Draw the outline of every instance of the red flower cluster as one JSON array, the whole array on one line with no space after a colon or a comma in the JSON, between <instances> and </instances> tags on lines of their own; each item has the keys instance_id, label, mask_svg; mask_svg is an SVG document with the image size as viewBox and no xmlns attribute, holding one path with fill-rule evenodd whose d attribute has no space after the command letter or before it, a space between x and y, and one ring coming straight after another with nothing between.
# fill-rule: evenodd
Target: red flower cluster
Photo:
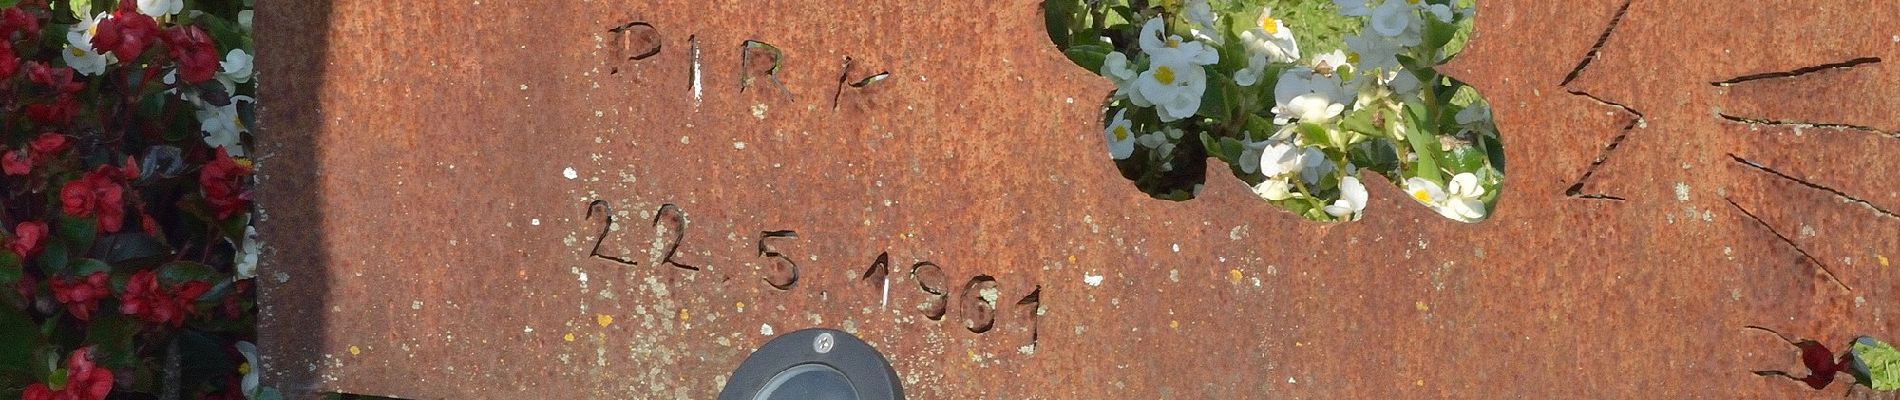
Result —
<instances>
[{"instance_id":1,"label":"red flower cluster","mask_svg":"<svg viewBox=\"0 0 1900 400\"><path fill-rule=\"evenodd\" d=\"M23 260L29 259L40 251L41 244L49 232L48 224L38 221L25 221L18 224L15 229L13 238L8 241L7 248Z\"/></svg>"},{"instance_id":2,"label":"red flower cluster","mask_svg":"<svg viewBox=\"0 0 1900 400\"><path fill-rule=\"evenodd\" d=\"M166 30L164 39L170 51L170 56L179 63L179 77L182 83L195 83L212 79L220 67L220 59L214 42L205 31L195 26L174 26Z\"/></svg>"},{"instance_id":3,"label":"red flower cluster","mask_svg":"<svg viewBox=\"0 0 1900 400\"><path fill-rule=\"evenodd\" d=\"M19 59L12 47L11 43L17 36L29 43L38 36L40 30L37 19L28 14L23 10L15 7L0 10L0 78L10 78L18 69Z\"/></svg>"},{"instance_id":4,"label":"red flower cluster","mask_svg":"<svg viewBox=\"0 0 1900 400\"><path fill-rule=\"evenodd\" d=\"M31 104L26 107L26 115L35 122L44 125L65 125L70 124L74 116L78 114L81 105L75 95L85 89L85 84L74 80L77 71L69 67L52 67L42 62L34 61L28 64L28 77L32 82L53 89L56 94L53 102L44 104Z\"/></svg>"},{"instance_id":5,"label":"red flower cluster","mask_svg":"<svg viewBox=\"0 0 1900 400\"><path fill-rule=\"evenodd\" d=\"M120 311L125 314L134 316L144 321L181 327L186 314L192 310L191 305L198 297L209 291L211 285L198 281L192 281L179 285L174 292L168 292L159 286L156 275L153 271L145 270L134 274L127 283L125 292L120 299Z\"/></svg>"},{"instance_id":6,"label":"red flower cluster","mask_svg":"<svg viewBox=\"0 0 1900 400\"><path fill-rule=\"evenodd\" d=\"M43 383L35 383L27 387L22 396L22 400L103 400L113 387L114 377L110 370L97 367L91 358L91 348L81 348L71 353L67 360L68 377L65 386L55 391Z\"/></svg>"},{"instance_id":7,"label":"red flower cluster","mask_svg":"<svg viewBox=\"0 0 1900 400\"><path fill-rule=\"evenodd\" d=\"M223 147L219 147L213 159L202 168L198 181L204 192L207 202L212 208L217 218L222 220L247 211L250 205L250 193L242 190L242 179L251 173L250 167L238 164Z\"/></svg>"},{"instance_id":8,"label":"red flower cluster","mask_svg":"<svg viewBox=\"0 0 1900 400\"><path fill-rule=\"evenodd\" d=\"M98 309L98 300L111 296L107 284L109 277L106 272L100 271L92 274L82 279L65 280L56 278L50 279L49 283L57 301L63 305L77 318L82 321L89 321L92 313Z\"/></svg>"},{"instance_id":9,"label":"red flower cluster","mask_svg":"<svg viewBox=\"0 0 1900 400\"><path fill-rule=\"evenodd\" d=\"M129 63L136 59L151 45L160 39L161 32L156 20L149 16L139 13L136 1L120 1L120 6L109 18L99 21L95 27L96 33L91 43L97 51L111 53L121 60Z\"/></svg>"},{"instance_id":10,"label":"red flower cluster","mask_svg":"<svg viewBox=\"0 0 1900 400\"><path fill-rule=\"evenodd\" d=\"M6 152L0 155L0 168L6 175L21 176L29 174L34 166L44 165L49 161L56 159L62 153L71 147L64 135L51 132L45 132L29 142L26 148Z\"/></svg>"},{"instance_id":11,"label":"red flower cluster","mask_svg":"<svg viewBox=\"0 0 1900 400\"><path fill-rule=\"evenodd\" d=\"M124 221L125 203L123 199L125 174L117 168L107 165L103 165L86 174L81 178L67 182L60 192L63 212L69 216L80 217L90 217L96 212L99 218L98 226L99 232L116 233L122 228Z\"/></svg>"}]
</instances>

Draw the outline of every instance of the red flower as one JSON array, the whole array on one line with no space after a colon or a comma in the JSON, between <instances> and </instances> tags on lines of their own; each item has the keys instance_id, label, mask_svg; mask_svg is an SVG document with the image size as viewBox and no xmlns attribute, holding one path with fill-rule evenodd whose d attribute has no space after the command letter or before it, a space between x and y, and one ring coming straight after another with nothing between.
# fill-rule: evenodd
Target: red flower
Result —
<instances>
[{"instance_id":1,"label":"red flower","mask_svg":"<svg viewBox=\"0 0 1900 400\"><path fill-rule=\"evenodd\" d=\"M123 225L124 213L123 187L120 181L121 173L114 167L107 165L102 165L81 179L88 182L93 192L95 210L99 215L99 230L108 233L117 233Z\"/></svg>"},{"instance_id":2,"label":"red flower","mask_svg":"<svg viewBox=\"0 0 1900 400\"><path fill-rule=\"evenodd\" d=\"M66 385L61 389L56 391L49 388L43 383L33 383L23 393L22 400L103 400L110 392L114 383L114 378L110 370L97 367L91 358L91 347L75 350L68 358L66 370L68 375Z\"/></svg>"},{"instance_id":3,"label":"red flower","mask_svg":"<svg viewBox=\"0 0 1900 400\"><path fill-rule=\"evenodd\" d=\"M218 219L222 220L247 210L250 204L249 193L242 191L242 179L251 172L249 167L238 164L223 147L219 147L213 159L200 172L199 183L204 192L207 201L211 206Z\"/></svg>"},{"instance_id":4,"label":"red flower","mask_svg":"<svg viewBox=\"0 0 1900 400\"><path fill-rule=\"evenodd\" d=\"M38 20L19 7L10 7L0 11L0 40L10 40L14 33L21 33L22 38L30 42L38 37L40 30Z\"/></svg>"},{"instance_id":5,"label":"red flower","mask_svg":"<svg viewBox=\"0 0 1900 400\"><path fill-rule=\"evenodd\" d=\"M67 310L81 321L89 321L91 313L98 309L98 300L109 297L110 293L107 287L108 275L102 271L91 274L83 279L62 280L57 278L51 279L49 283L57 301L66 306Z\"/></svg>"},{"instance_id":6,"label":"red flower","mask_svg":"<svg viewBox=\"0 0 1900 400\"><path fill-rule=\"evenodd\" d=\"M13 238L7 243L8 249L24 260L37 254L44 239L48 235L49 229L46 223L39 221L23 221L16 226Z\"/></svg>"},{"instance_id":7,"label":"red flower","mask_svg":"<svg viewBox=\"0 0 1900 400\"><path fill-rule=\"evenodd\" d=\"M12 48L10 43L0 39L0 79L10 78L18 69L18 58Z\"/></svg>"},{"instance_id":8,"label":"red flower","mask_svg":"<svg viewBox=\"0 0 1900 400\"><path fill-rule=\"evenodd\" d=\"M170 56L179 63L179 77L183 83L195 83L213 79L220 66L220 59L215 44L206 32L196 26L188 25L184 26L176 26L165 31L164 39L170 51Z\"/></svg>"},{"instance_id":9,"label":"red flower","mask_svg":"<svg viewBox=\"0 0 1900 400\"><path fill-rule=\"evenodd\" d=\"M62 93L56 96L54 103L46 104L29 104L26 108L27 116L33 121L42 125L67 125L79 111L80 105L77 99L71 94Z\"/></svg>"},{"instance_id":10,"label":"red flower","mask_svg":"<svg viewBox=\"0 0 1900 400\"><path fill-rule=\"evenodd\" d=\"M75 217L90 217L95 207L93 203L95 196L89 181L82 179L67 181L60 191L60 197L62 204L62 211L67 215Z\"/></svg>"},{"instance_id":11,"label":"red flower","mask_svg":"<svg viewBox=\"0 0 1900 400\"><path fill-rule=\"evenodd\" d=\"M122 175L117 168L107 165L103 165L79 179L68 181L62 188L60 192L62 211L70 216L83 218L98 214L98 228L101 232L116 233L123 227L125 203L123 197L124 189L119 179Z\"/></svg>"},{"instance_id":12,"label":"red flower","mask_svg":"<svg viewBox=\"0 0 1900 400\"><path fill-rule=\"evenodd\" d=\"M34 61L28 63L28 77L32 82L52 88L62 94L76 93L85 89L85 83L73 81L76 71L69 67L52 67L42 62Z\"/></svg>"},{"instance_id":13,"label":"red flower","mask_svg":"<svg viewBox=\"0 0 1900 400\"><path fill-rule=\"evenodd\" d=\"M120 311L148 322L170 325L174 327L182 326L186 314L192 310L191 304L200 296L211 288L208 283L197 281L191 281L179 285L174 292L166 292L159 286L154 272L147 270L134 274L127 283L124 295L120 299Z\"/></svg>"},{"instance_id":14,"label":"red flower","mask_svg":"<svg viewBox=\"0 0 1900 400\"><path fill-rule=\"evenodd\" d=\"M139 13L136 8L136 2L128 1L120 1L121 7L109 18L98 22L92 44L94 48L104 52L110 52L123 62L129 63L138 58L146 48L158 40L161 32L156 21L152 17Z\"/></svg>"},{"instance_id":15,"label":"red flower","mask_svg":"<svg viewBox=\"0 0 1900 400\"><path fill-rule=\"evenodd\" d=\"M32 150L32 158L35 164L43 164L48 160L56 157L61 153L70 148L70 144L65 136L51 132L45 132L31 140L28 147Z\"/></svg>"},{"instance_id":16,"label":"red flower","mask_svg":"<svg viewBox=\"0 0 1900 400\"><path fill-rule=\"evenodd\" d=\"M31 172L32 160L26 149L18 149L20 150L8 151L0 154L0 169L4 170L5 175L22 176L27 175Z\"/></svg>"},{"instance_id":17,"label":"red flower","mask_svg":"<svg viewBox=\"0 0 1900 400\"><path fill-rule=\"evenodd\" d=\"M133 156L129 155L126 158L126 163L125 167L121 168L121 172L125 181L133 181L138 179L141 174L137 160Z\"/></svg>"}]
</instances>

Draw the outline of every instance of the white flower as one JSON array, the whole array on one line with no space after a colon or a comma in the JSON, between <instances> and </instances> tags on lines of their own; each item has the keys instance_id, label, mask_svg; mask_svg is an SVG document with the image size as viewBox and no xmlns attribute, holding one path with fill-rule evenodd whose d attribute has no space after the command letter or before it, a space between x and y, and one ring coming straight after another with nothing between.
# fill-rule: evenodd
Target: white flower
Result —
<instances>
[{"instance_id":1,"label":"white flower","mask_svg":"<svg viewBox=\"0 0 1900 400\"><path fill-rule=\"evenodd\" d=\"M1339 12L1342 16L1355 17L1362 17L1372 15L1372 8L1368 5L1367 0L1333 0L1334 4L1339 8Z\"/></svg>"},{"instance_id":2,"label":"white flower","mask_svg":"<svg viewBox=\"0 0 1900 400\"><path fill-rule=\"evenodd\" d=\"M1340 186L1341 198L1330 205L1323 207L1324 212L1337 218L1356 220L1361 216L1366 205L1368 194L1362 183L1356 177L1348 176L1341 179Z\"/></svg>"},{"instance_id":3,"label":"white flower","mask_svg":"<svg viewBox=\"0 0 1900 400\"><path fill-rule=\"evenodd\" d=\"M1244 173L1251 174L1257 171L1259 167L1263 150L1273 142L1264 140L1260 141L1253 140L1251 134L1244 134L1241 140L1243 150L1238 160L1240 169Z\"/></svg>"},{"instance_id":4,"label":"white flower","mask_svg":"<svg viewBox=\"0 0 1900 400\"><path fill-rule=\"evenodd\" d=\"M1369 25L1372 31L1386 37L1400 38L1411 32L1417 31L1422 21L1417 12L1418 9L1407 0L1386 0L1385 2L1372 10L1372 17Z\"/></svg>"},{"instance_id":5,"label":"white flower","mask_svg":"<svg viewBox=\"0 0 1900 400\"><path fill-rule=\"evenodd\" d=\"M1254 24L1240 35L1250 55L1265 55L1268 61L1279 63L1288 63L1295 62L1301 58L1300 51L1292 31L1286 27L1283 22L1273 17L1270 8L1264 8Z\"/></svg>"},{"instance_id":6,"label":"white flower","mask_svg":"<svg viewBox=\"0 0 1900 400\"><path fill-rule=\"evenodd\" d=\"M1104 132L1111 157L1116 160L1127 159L1132 153L1135 141L1132 131L1132 123L1125 118L1126 108L1117 112Z\"/></svg>"},{"instance_id":7,"label":"white flower","mask_svg":"<svg viewBox=\"0 0 1900 400\"><path fill-rule=\"evenodd\" d=\"M1273 201L1284 200L1292 198L1300 197L1300 195L1292 192L1293 185L1283 178L1270 178L1265 181L1252 187L1252 191L1258 196L1265 200Z\"/></svg>"},{"instance_id":8,"label":"white flower","mask_svg":"<svg viewBox=\"0 0 1900 400\"><path fill-rule=\"evenodd\" d=\"M1144 23L1139 40L1139 44L1142 51L1156 58L1179 58L1196 65L1210 65L1218 62L1219 56L1217 49L1198 42L1184 41L1179 35L1167 35L1164 22L1159 18L1153 18Z\"/></svg>"},{"instance_id":9,"label":"white flower","mask_svg":"<svg viewBox=\"0 0 1900 400\"><path fill-rule=\"evenodd\" d=\"M243 101L255 102L248 96L233 96L229 105L221 106L201 105L196 114L201 123L204 139L208 145L215 147L224 147L232 156L241 157L246 153L240 144L241 138L240 134L247 131L242 122L236 108L237 103Z\"/></svg>"},{"instance_id":10,"label":"white flower","mask_svg":"<svg viewBox=\"0 0 1900 400\"><path fill-rule=\"evenodd\" d=\"M109 17L109 13L100 13L89 17L81 17L78 22L70 27L66 37L71 46L83 49L92 50L94 49L91 41L96 34L97 28L97 24Z\"/></svg>"},{"instance_id":11,"label":"white flower","mask_svg":"<svg viewBox=\"0 0 1900 400\"><path fill-rule=\"evenodd\" d=\"M1198 39L1218 44L1223 43L1223 38L1215 24L1216 16L1207 0L1187 0L1183 14L1193 26L1190 30L1191 35Z\"/></svg>"},{"instance_id":12,"label":"white flower","mask_svg":"<svg viewBox=\"0 0 1900 400\"><path fill-rule=\"evenodd\" d=\"M1475 222L1484 218L1486 214L1485 206L1481 199L1486 190L1480 185L1478 177L1472 173L1467 172L1455 175L1449 185L1446 201L1438 210L1445 217L1464 222Z\"/></svg>"},{"instance_id":13,"label":"white flower","mask_svg":"<svg viewBox=\"0 0 1900 400\"><path fill-rule=\"evenodd\" d=\"M239 366L239 372L243 375L241 383L241 388L247 399L254 397L259 387L258 371L260 368L258 361L256 346L252 343L247 341L239 341L234 345L244 358L247 361Z\"/></svg>"},{"instance_id":14,"label":"white flower","mask_svg":"<svg viewBox=\"0 0 1900 400\"><path fill-rule=\"evenodd\" d=\"M1234 72L1234 79L1236 84L1245 87L1250 87L1258 83L1265 73L1266 68L1270 63L1266 55L1260 54L1251 54L1248 59L1248 64L1242 69Z\"/></svg>"},{"instance_id":15,"label":"white flower","mask_svg":"<svg viewBox=\"0 0 1900 400\"><path fill-rule=\"evenodd\" d=\"M1118 86L1118 92L1125 88L1126 83L1134 80L1139 75L1129 64L1127 56L1119 52L1110 52L1106 57L1099 73L1108 78Z\"/></svg>"},{"instance_id":16,"label":"white flower","mask_svg":"<svg viewBox=\"0 0 1900 400\"><path fill-rule=\"evenodd\" d=\"M1460 127L1460 135L1471 132L1478 132L1488 134L1495 132L1495 124L1493 120L1491 108L1486 103L1474 103L1459 111L1455 116L1455 121Z\"/></svg>"},{"instance_id":17,"label":"white flower","mask_svg":"<svg viewBox=\"0 0 1900 400\"><path fill-rule=\"evenodd\" d=\"M1431 15L1440 22L1446 23L1450 23L1454 14L1450 6L1443 4L1433 4L1421 2L1416 5L1427 14Z\"/></svg>"},{"instance_id":18,"label":"white flower","mask_svg":"<svg viewBox=\"0 0 1900 400\"><path fill-rule=\"evenodd\" d=\"M1312 69L1302 68L1289 69L1281 74L1274 90L1276 103L1272 110L1275 114L1274 124L1286 124L1296 119L1304 123L1323 123L1340 115L1344 110L1345 92L1338 78L1316 74Z\"/></svg>"},{"instance_id":19,"label":"white flower","mask_svg":"<svg viewBox=\"0 0 1900 400\"><path fill-rule=\"evenodd\" d=\"M179 13L183 8L183 0L137 0L139 12L146 15L156 18Z\"/></svg>"},{"instance_id":20,"label":"white flower","mask_svg":"<svg viewBox=\"0 0 1900 400\"><path fill-rule=\"evenodd\" d=\"M242 244L233 244L239 250L236 259L236 279L247 279L255 277L258 258L261 251L261 246L256 229L252 226L247 226L244 235Z\"/></svg>"},{"instance_id":21,"label":"white flower","mask_svg":"<svg viewBox=\"0 0 1900 400\"><path fill-rule=\"evenodd\" d=\"M1470 105L1458 112L1455 116L1456 123L1463 125L1471 125L1490 121L1492 117L1490 107L1482 102Z\"/></svg>"},{"instance_id":22,"label":"white flower","mask_svg":"<svg viewBox=\"0 0 1900 400\"><path fill-rule=\"evenodd\" d=\"M1436 183L1419 177L1412 177L1405 180L1405 188L1408 194L1417 201L1421 203L1436 209L1442 205L1446 197L1443 188Z\"/></svg>"},{"instance_id":23,"label":"white flower","mask_svg":"<svg viewBox=\"0 0 1900 400\"><path fill-rule=\"evenodd\" d=\"M1395 39L1378 35L1370 32L1363 32L1346 38L1345 42L1350 52L1347 57L1355 67L1355 71L1361 71L1379 69L1395 69L1400 66L1396 56L1405 49L1406 45Z\"/></svg>"},{"instance_id":24,"label":"white flower","mask_svg":"<svg viewBox=\"0 0 1900 400\"><path fill-rule=\"evenodd\" d=\"M1138 106L1145 102L1150 103L1155 107L1162 122L1169 122L1190 117L1197 111L1200 106L1202 96L1206 88L1206 72L1198 65L1194 64L1183 58L1158 55L1152 56L1150 68L1140 74L1136 83L1136 90L1131 93L1130 97Z\"/></svg>"},{"instance_id":25,"label":"white flower","mask_svg":"<svg viewBox=\"0 0 1900 400\"><path fill-rule=\"evenodd\" d=\"M1261 152L1259 167L1262 174L1271 177L1275 177L1302 171L1305 167L1304 164L1307 160L1300 146L1286 141L1267 145Z\"/></svg>"},{"instance_id":26,"label":"white flower","mask_svg":"<svg viewBox=\"0 0 1900 400\"><path fill-rule=\"evenodd\" d=\"M96 53L85 48L74 47L69 45L62 51L62 55L67 65L82 75L101 75L112 61L109 56Z\"/></svg>"},{"instance_id":27,"label":"white flower","mask_svg":"<svg viewBox=\"0 0 1900 400\"><path fill-rule=\"evenodd\" d=\"M1145 23L1140 38L1140 46L1150 57L1149 69L1139 75L1135 84L1137 89L1129 92L1130 101L1139 106L1152 106L1157 109L1161 122L1170 122L1190 117L1199 109L1202 95L1206 89L1206 73L1201 66L1217 63L1220 56L1216 50L1201 43L1182 40L1179 36L1171 35L1163 38L1165 25L1158 17Z\"/></svg>"},{"instance_id":28,"label":"white flower","mask_svg":"<svg viewBox=\"0 0 1900 400\"><path fill-rule=\"evenodd\" d=\"M1335 74L1341 69L1351 69L1351 65L1347 56L1344 51L1335 49L1333 52L1315 54L1310 62L1310 66L1317 73L1330 76Z\"/></svg>"},{"instance_id":29,"label":"white flower","mask_svg":"<svg viewBox=\"0 0 1900 400\"><path fill-rule=\"evenodd\" d=\"M1306 147L1302 156L1301 178L1306 182L1311 183L1317 183L1321 175L1331 172L1334 168L1333 164L1327 161L1324 153L1316 147Z\"/></svg>"},{"instance_id":30,"label":"white flower","mask_svg":"<svg viewBox=\"0 0 1900 400\"><path fill-rule=\"evenodd\" d=\"M220 62L221 70L220 74L238 83L244 83L249 81L253 73L253 57L247 53L242 49L233 49L227 54L226 59Z\"/></svg>"},{"instance_id":31,"label":"white flower","mask_svg":"<svg viewBox=\"0 0 1900 400\"><path fill-rule=\"evenodd\" d=\"M254 10L244 10L237 13L237 21L244 33L251 33L254 14Z\"/></svg>"}]
</instances>

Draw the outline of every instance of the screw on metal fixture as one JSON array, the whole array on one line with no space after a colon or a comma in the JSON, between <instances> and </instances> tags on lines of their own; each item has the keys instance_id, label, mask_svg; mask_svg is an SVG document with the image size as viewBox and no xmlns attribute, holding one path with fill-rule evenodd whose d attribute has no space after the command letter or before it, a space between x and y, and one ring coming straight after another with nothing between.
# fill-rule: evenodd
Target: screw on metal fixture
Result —
<instances>
[{"instance_id":1,"label":"screw on metal fixture","mask_svg":"<svg viewBox=\"0 0 1900 400\"><path fill-rule=\"evenodd\" d=\"M813 346L814 351L821 354L827 353L832 350L834 343L834 339L832 333L821 333L814 339Z\"/></svg>"}]
</instances>

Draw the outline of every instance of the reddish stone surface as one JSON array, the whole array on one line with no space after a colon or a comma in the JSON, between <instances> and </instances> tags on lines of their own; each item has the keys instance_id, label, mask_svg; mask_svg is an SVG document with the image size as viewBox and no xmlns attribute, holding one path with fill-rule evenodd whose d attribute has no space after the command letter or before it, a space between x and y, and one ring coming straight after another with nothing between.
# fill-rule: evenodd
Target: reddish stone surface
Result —
<instances>
[{"instance_id":1,"label":"reddish stone surface","mask_svg":"<svg viewBox=\"0 0 1900 400\"><path fill-rule=\"evenodd\" d=\"M1490 221L1468 225L1443 220L1377 178L1364 222L1315 224L1261 204L1237 180L1214 172L1201 199L1180 203L1150 200L1117 175L1103 153L1097 113L1108 82L1071 64L1046 40L1035 1L839 3L809 0L712 4L700 1L590 2L527 9L505 2L347 2L263 0L257 17L263 115L259 200L267 246L260 285L265 382L298 393L336 391L421 398L710 398L748 351L776 334L816 325L852 330L890 357L913 398L1648 398L1840 396L1846 379L1822 392L1751 370L1801 370L1797 349L1756 326L1840 347L1858 333L1893 338L1900 221L1900 173L1890 167L1900 149L1900 106L1892 64L1900 59L1900 2L1638 2L1610 2L1482 1L1472 47L1446 71L1480 88L1494 103L1510 161L1506 192ZM741 93L740 45L751 38L783 50L782 93L763 78ZM788 291L769 286L759 238L776 230L796 230L797 238L768 241L800 274ZM974 334L965 320L985 313L964 287L979 275L995 279L997 309L990 331ZM878 284L859 279L880 253L892 260L887 303ZM911 268L922 261L939 267L943 288L922 289ZM838 85L846 56L850 82L887 69L891 79L864 89ZM593 255L605 215L616 217L597 253L638 262L631 266ZM649 225L664 203L684 212L683 240L670 211ZM608 31L629 22L647 22L653 30ZM1041 312L1018 302L1037 289ZM921 310L946 300L942 321ZM588 219L595 199L612 207Z\"/></svg>"}]
</instances>

